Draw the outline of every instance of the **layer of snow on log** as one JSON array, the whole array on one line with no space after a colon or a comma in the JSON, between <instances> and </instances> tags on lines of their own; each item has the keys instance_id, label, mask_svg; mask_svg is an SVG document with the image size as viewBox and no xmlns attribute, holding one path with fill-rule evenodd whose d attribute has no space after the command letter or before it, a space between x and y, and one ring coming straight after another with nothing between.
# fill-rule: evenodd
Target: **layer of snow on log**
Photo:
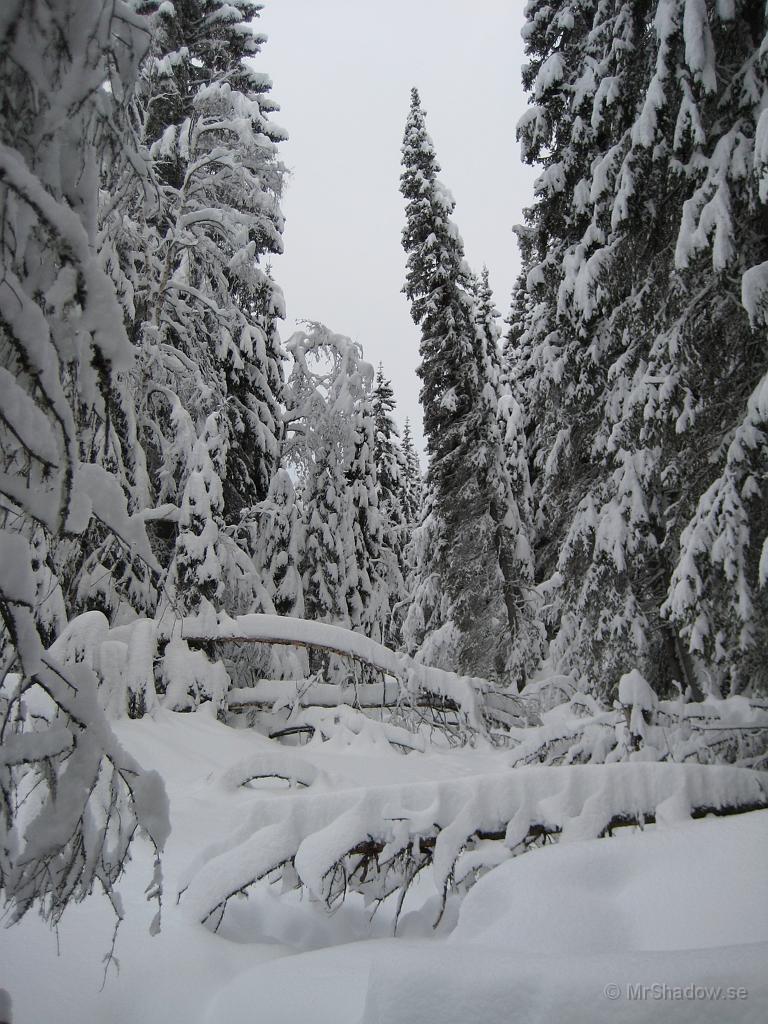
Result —
<instances>
[{"instance_id":1,"label":"layer of snow on log","mask_svg":"<svg viewBox=\"0 0 768 1024\"><path fill-rule=\"evenodd\" d=\"M287 807L270 803L257 804L236 835L225 837L209 851L209 858L192 873L183 899L189 912L201 921L209 917L235 894L292 860L301 882L315 897L329 900L334 866L360 843L381 843L385 861L427 838L434 842L432 874L437 893L444 893L458 859L470 838L480 833L505 834L504 845L509 852L519 845L533 827L560 833L563 842L599 837L613 821L631 818L641 822L655 816L659 825L671 826L689 820L692 811L763 807L768 800L763 773L725 766L680 765L665 763L632 763L626 764L520 768L504 772L440 781L344 790L332 793L295 794ZM349 877L349 885L377 899L380 880ZM490 867L499 862L494 852L489 863L478 863L474 867Z\"/></svg>"},{"instance_id":2,"label":"layer of snow on log","mask_svg":"<svg viewBox=\"0 0 768 1024\"><path fill-rule=\"evenodd\" d=\"M405 655L397 653L363 635L334 625L285 616L252 614L234 618L222 614L184 618L181 627L183 638L188 640L219 639L232 639L246 642L283 643L310 646L338 652L363 661L386 673L405 679L410 690L425 689L454 700L474 726L480 727L478 694L489 688L487 681L459 675L424 665Z\"/></svg>"}]
</instances>

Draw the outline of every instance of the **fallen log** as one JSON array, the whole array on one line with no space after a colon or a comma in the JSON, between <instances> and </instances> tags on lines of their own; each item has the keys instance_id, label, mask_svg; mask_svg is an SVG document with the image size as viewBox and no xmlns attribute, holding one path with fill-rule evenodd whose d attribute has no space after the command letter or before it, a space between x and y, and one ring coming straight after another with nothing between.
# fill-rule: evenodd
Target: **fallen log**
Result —
<instances>
[{"instance_id":1,"label":"fallen log","mask_svg":"<svg viewBox=\"0 0 768 1024\"><path fill-rule=\"evenodd\" d=\"M363 635L339 626L285 616L253 614L232 618L224 613L210 613L181 620L173 627L187 643L203 644L217 641L244 644L284 645L316 650L352 659L374 670L399 680L405 696L416 700L420 693L430 694L433 702L440 698L451 702L466 718L469 725L481 733L486 731L483 715L484 696L494 690L493 683L477 677L460 676L452 672L425 665L403 653L394 651ZM519 697L510 694L507 701L510 711L515 708L522 722L530 722L530 709Z\"/></svg>"},{"instance_id":2,"label":"fallen log","mask_svg":"<svg viewBox=\"0 0 768 1024\"><path fill-rule=\"evenodd\" d=\"M281 877L286 885L301 888L332 907L349 891L357 891L370 901L380 901L398 892L400 901L416 875L429 867L438 892L464 891L479 874L539 842L583 840L608 836L618 829L656 824L666 827L693 818L749 812L768 807L768 789L765 773L737 767L670 763L635 762L604 765L522 768L482 775L293 795L288 803L261 803L253 828L240 833L234 847L224 842L190 878L184 899L200 921L220 921L230 899L263 879Z\"/></svg>"}]
</instances>

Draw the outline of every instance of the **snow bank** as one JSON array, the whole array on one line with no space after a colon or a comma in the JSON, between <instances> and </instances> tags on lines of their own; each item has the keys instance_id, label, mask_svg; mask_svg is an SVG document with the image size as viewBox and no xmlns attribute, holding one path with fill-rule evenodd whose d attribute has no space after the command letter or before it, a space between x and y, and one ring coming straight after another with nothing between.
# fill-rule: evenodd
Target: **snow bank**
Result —
<instances>
[{"instance_id":1,"label":"snow bank","mask_svg":"<svg viewBox=\"0 0 768 1024\"><path fill-rule=\"evenodd\" d=\"M673 829L653 829L617 836L610 842L595 840L546 848L504 864L480 880L464 900L451 942L493 946L520 953L598 953L705 948L768 941L768 881L764 852L768 845L768 812L760 811L721 820L708 819Z\"/></svg>"},{"instance_id":2,"label":"snow bank","mask_svg":"<svg viewBox=\"0 0 768 1024\"><path fill-rule=\"evenodd\" d=\"M201 1020L203 1024L253 1024L257 1021L267 1024L298 1024L303 1021L313 1024L359 1024L365 1004L369 971L374 957L392 948L392 939L370 942L349 944L298 955L246 971L215 995ZM405 1015L398 1024L417 1019ZM258 1005L258 1017L253 1009Z\"/></svg>"}]
</instances>

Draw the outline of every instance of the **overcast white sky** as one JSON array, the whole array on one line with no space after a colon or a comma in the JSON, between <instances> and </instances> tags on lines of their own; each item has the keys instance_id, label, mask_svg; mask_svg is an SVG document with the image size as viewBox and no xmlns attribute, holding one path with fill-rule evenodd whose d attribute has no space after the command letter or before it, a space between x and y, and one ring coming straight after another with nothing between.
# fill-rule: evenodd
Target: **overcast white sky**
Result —
<instances>
[{"instance_id":1,"label":"overcast white sky","mask_svg":"<svg viewBox=\"0 0 768 1024\"><path fill-rule=\"evenodd\" d=\"M420 383L416 375L419 335L411 320L407 300L402 293L405 259L400 240L405 208L399 192L400 149L412 84L419 88L446 185L457 199L455 218L464 239L468 260L476 271L487 263L498 306L505 316L519 261L512 225L522 220L522 208L531 203L534 172L520 162L514 127L526 104L521 85L523 0L389 0L266 0L258 28L269 36L259 66L274 79L273 96L283 109L274 119L289 131L290 139L280 150L292 174L283 205L286 216L285 255L273 261L275 276L285 292L289 320L282 332L286 338L300 318L318 320L362 343L368 361L382 364L396 391L398 423L409 417L421 442Z\"/></svg>"}]
</instances>

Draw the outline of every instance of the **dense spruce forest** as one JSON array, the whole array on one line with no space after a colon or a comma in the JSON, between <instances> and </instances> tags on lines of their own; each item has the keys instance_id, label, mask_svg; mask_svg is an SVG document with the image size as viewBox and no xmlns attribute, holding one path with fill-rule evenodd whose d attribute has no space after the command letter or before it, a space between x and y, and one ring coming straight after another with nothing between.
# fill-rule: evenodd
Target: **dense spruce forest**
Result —
<instances>
[{"instance_id":1,"label":"dense spruce forest","mask_svg":"<svg viewBox=\"0 0 768 1024\"><path fill-rule=\"evenodd\" d=\"M271 263L283 251L284 133L255 0L3 0L0 27L0 880L9 921L26 928L30 909L54 926L96 890L106 895L117 924L130 914L119 893L132 871L153 902L153 934L176 912L210 941L266 942L234 898L246 894L260 922L273 920L255 891L280 879L297 915L364 901L389 907L394 928L431 870L437 893L412 915L452 930L463 894L482 876L457 932L496 900L489 885L525 851L566 837L594 842L614 828L768 807L768 18L763 0L526 0L526 116L505 126L539 175L517 238L524 270L502 296L492 294L487 267L470 267L419 89L402 98L403 291L420 337L419 370L426 451L422 460L385 366L365 361L365 344L316 321L281 335L289 304ZM184 749L190 780L199 755L212 787L199 842L169 752ZM365 1005L365 1022L410 1019L392 1002L386 974ZM702 822L714 851L758 826ZM300 947L313 949L364 937L347 924ZM213 1017L165 1016L165 1020L240 1020L226 1000ZM9 993L30 986L17 966L0 983ZM291 795L253 794L267 779L284 781ZM361 759L346 781L334 750ZM587 998L584 1020L599 1021L616 1003L595 1007ZM736 982L758 987L749 956ZM648 835L648 863L669 866ZM435 1021L467 1020L444 1004ZM710 948L768 937L709 939ZM293 943L287 922L269 940Z\"/></svg>"}]
</instances>

